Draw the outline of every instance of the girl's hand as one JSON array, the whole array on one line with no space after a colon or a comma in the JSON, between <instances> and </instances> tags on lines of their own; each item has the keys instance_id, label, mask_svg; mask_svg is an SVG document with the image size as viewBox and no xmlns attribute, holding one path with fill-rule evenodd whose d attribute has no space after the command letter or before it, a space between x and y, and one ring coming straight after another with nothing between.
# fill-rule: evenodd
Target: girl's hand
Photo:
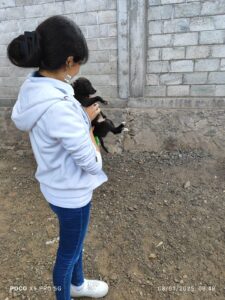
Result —
<instances>
[{"instance_id":1,"label":"girl's hand","mask_svg":"<svg viewBox=\"0 0 225 300\"><path fill-rule=\"evenodd\" d=\"M101 110L100 111L99 105L98 103L94 103L93 105L86 107L84 107L84 108L88 115L91 121L93 121L98 114L99 114Z\"/></svg>"}]
</instances>

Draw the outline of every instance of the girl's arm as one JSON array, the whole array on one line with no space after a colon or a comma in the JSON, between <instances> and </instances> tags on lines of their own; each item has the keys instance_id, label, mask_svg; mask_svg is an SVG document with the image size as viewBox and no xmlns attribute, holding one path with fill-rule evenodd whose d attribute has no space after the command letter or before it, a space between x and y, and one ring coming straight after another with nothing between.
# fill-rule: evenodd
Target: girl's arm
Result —
<instances>
[{"instance_id":1,"label":"girl's arm","mask_svg":"<svg viewBox=\"0 0 225 300\"><path fill-rule=\"evenodd\" d=\"M101 111L99 107L98 103L94 103L93 105L86 107L84 107L85 110L89 117L90 121L94 120L95 118L100 112ZM100 152L100 148L97 144L93 134L94 127L93 126L90 130L90 135L92 142L94 145L97 151Z\"/></svg>"},{"instance_id":2,"label":"girl's arm","mask_svg":"<svg viewBox=\"0 0 225 300\"><path fill-rule=\"evenodd\" d=\"M97 144L93 133L94 128L93 126L90 130L90 135L92 142L94 145L97 151L100 152L100 148Z\"/></svg>"}]
</instances>

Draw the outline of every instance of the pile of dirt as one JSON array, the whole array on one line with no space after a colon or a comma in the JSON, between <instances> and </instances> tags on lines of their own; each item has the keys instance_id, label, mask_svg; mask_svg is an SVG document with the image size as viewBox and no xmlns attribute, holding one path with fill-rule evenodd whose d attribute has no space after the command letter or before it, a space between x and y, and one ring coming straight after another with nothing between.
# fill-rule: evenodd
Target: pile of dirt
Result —
<instances>
[{"instance_id":1,"label":"pile of dirt","mask_svg":"<svg viewBox=\"0 0 225 300\"><path fill-rule=\"evenodd\" d=\"M225 159L218 159L200 150L157 153L144 152L103 155L104 169L110 179L94 192L90 224L84 248L84 270L87 278L104 279L110 284L110 290L105 299L114 300L203 299L225 299L225 270L224 266L225 256L225 226L224 222L225 202ZM0 230L1 242L0 247L1 265L0 280L1 284L0 299L24 299L53 300L52 271L58 243L58 221L40 192L38 183L34 176L36 165L32 153L23 150L0 152Z\"/></svg>"}]
</instances>

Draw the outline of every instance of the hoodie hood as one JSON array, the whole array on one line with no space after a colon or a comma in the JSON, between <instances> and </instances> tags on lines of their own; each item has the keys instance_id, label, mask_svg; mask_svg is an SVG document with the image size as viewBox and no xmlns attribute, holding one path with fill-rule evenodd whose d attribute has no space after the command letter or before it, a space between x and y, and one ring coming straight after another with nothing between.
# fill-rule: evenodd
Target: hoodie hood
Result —
<instances>
[{"instance_id":1,"label":"hoodie hood","mask_svg":"<svg viewBox=\"0 0 225 300\"><path fill-rule=\"evenodd\" d=\"M35 77L33 73L29 74L20 89L17 100L13 108L11 118L17 128L23 131L30 131L35 124L48 109L52 105L60 101L64 100L65 96L73 96L74 92L72 86L69 84L56 79L54 79L47 77Z\"/></svg>"}]
</instances>

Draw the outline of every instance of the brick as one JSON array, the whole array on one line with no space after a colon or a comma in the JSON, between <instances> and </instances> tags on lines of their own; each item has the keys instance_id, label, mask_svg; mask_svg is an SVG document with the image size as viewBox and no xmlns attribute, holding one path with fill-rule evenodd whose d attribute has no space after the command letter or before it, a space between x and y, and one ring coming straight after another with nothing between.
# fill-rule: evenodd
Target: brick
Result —
<instances>
[{"instance_id":1,"label":"brick","mask_svg":"<svg viewBox=\"0 0 225 300\"><path fill-rule=\"evenodd\" d=\"M96 63L89 63L82 66L82 74L88 74L92 75L103 74L115 74L116 72L116 64L107 62L106 63L100 62Z\"/></svg>"},{"instance_id":2,"label":"brick","mask_svg":"<svg viewBox=\"0 0 225 300\"><path fill-rule=\"evenodd\" d=\"M148 25L149 30L149 34L157 34L162 33L162 25L163 25L162 21L152 21L150 22L149 23L149 27Z\"/></svg>"},{"instance_id":3,"label":"brick","mask_svg":"<svg viewBox=\"0 0 225 300\"><path fill-rule=\"evenodd\" d=\"M214 24L215 28L218 29L225 29L225 16L223 15L219 15L221 16L214 16L212 17Z\"/></svg>"},{"instance_id":4,"label":"brick","mask_svg":"<svg viewBox=\"0 0 225 300\"><path fill-rule=\"evenodd\" d=\"M170 46L171 42L171 34L166 34L168 35L150 35L148 41L149 48L150 47L161 47Z\"/></svg>"},{"instance_id":5,"label":"brick","mask_svg":"<svg viewBox=\"0 0 225 300\"><path fill-rule=\"evenodd\" d=\"M200 31L211 30L215 29L215 26L212 17L198 17L196 18L192 18L190 24L190 31Z\"/></svg>"},{"instance_id":6,"label":"brick","mask_svg":"<svg viewBox=\"0 0 225 300\"><path fill-rule=\"evenodd\" d=\"M25 18L32 18L36 17L45 16L45 12L43 8L43 5L35 5L31 6L24 6L24 12Z\"/></svg>"},{"instance_id":7,"label":"brick","mask_svg":"<svg viewBox=\"0 0 225 300\"><path fill-rule=\"evenodd\" d=\"M19 31L19 27L17 22L12 20L8 21L2 21L0 24L0 31L1 33L5 33L10 32L10 33L14 32L18 33Z\"/></svg>"},{"instance_id":8,"label":"brick","mask_svg":"<svg viewBox=\"0 0 225 300\"><path fill-rule=\"evenodd\" d=\"M7 46L5 45L0 45L0 56L6 56L7 54Z\"/></svg>"},{"instance_id":9,"label":"brick","mask_svg":"<svg viewBox=\"0 0 225 300\"><path fill-rule=\"evenodd\" d=\"M173 6L171 5L168 5L164 6L150 7L152 8L148 10L148 20L155 20L170 19L173 15Z\"/></svg>"},{"instance_id":10,"label":"brick","mask_svg":"<svg viewBox=\"0 0 225 300\"><path fill-rule=\"evenodd\" d=\"M217 44L224 43L225 37L225 31L223 30L218 30L216 31L208 31L200 32L200 44Z\"/></svg>"},{"instance_id":11,"label":"brick","mask_svg":"<svg viewBox=\"0 0 225 300\"><path fill-rule=\"evenodd\" d=\"M215 96L220 97L224 97L225 95L225 85L217 85L216 88L215 92Z\"/></svg>"},{"instance_id":12,"label":"brick","mask_svg":"<svg viewBox=\"0 0 225 300\"><path fill-rule=\"evenodd\" d=\"M28 74L35 70L34 68L29 68L29 70L25 68L19 68L11 64L8 68L9 68L10 74L16 74L16 76L21 77L25 77L23 78L27 77Z\"/></svg>"},{"instance_id":13,"label":"brick","mask_svg":"<svg viewBox=\"0 0 225 300\"><path fill-rule=\"evenodd\" d=\"M203 2L202 6L201 15L213 15L225 13L225 9L224 0L210 0L212 1L207 1Z\"/></svg>"},{"instance_id":14,"label":"brick","mask_svg":"<svg viewBox=\"0 0 225 300\"><path fill-rule=\"evenodd\" d=\"M117 50L109 50L109 61L112 62L117 62L118 58L118 55Z\"/></svg>"},{"instance_id":15,"label":"brick","mask_svg":"<svg viewBox=\"0 0 225 300\"><path fill-rule=\"evenodd\" d=\"M149 49L147 55L147 59L148 61L152 61L159 60L160 56L160 49L158 48L152 48L154 49Z\"/></svg>"},{"instance_id":16,"label":"brick","mask_svg":"<svg viewBox=\"0 0 225 300\"><path fill-rule=\"evenodd\" d=\"M55 2L55 0L16 0L16 6L20 6L31 5L43 4L46 3Z\"/></svg>"},{"instance_id":17,"label":"brick","mask_svg":"<svg viewBox=\"0 0 225 300\"><path fill-rule=\"evenodd\" d=\"M173 48L163 48L162 51L162 58L163 60L180 59L184 59L185 57L185 48L183 47L177 47Z\"/></svg>"},{"instance_id":18,"label":"brick","mask_svg":"<svg viewBox=\"0 0 225 300\"><path fill-rule=\"evenodd\" d=\"M12 86L16 86L18 87L24 82L25 78L18 77L14 77L12 81L12 78L8 77L1 77L0 80L0 86L3 87L7 87L11 88Z\"/></svg>"},{"instance_id":19,"label":"brick","mask_svg":"<svg viewBox=\"0 0 225 300\"><path fill-rule=\"evenodd\" d=\"M190 20L188 19L174 19L176 20L164 21L164 28L163 32L165 33L180 32L185 32L189 31L189 26Z\"/></svg>"},{"instance_id":20,"label":"brick","mask_svg":"<svg viewBox=\"0 0 225 300\"><path fill-rule=\"evenodd\" d=\"M201 4L199 3L185 3L183 4L179 4L175 6L175 18L188 17L199 16L201 9Z\"/></svg>"},{"instance_id":21,"label":"brick","mask_svg":"<svg viewBox=\"0 0 225 300\"><path fill-rule=\"evenodd\" d=\"M17 20L17 25L18 23L19 30L21 33L25 31L30 31L35 30L38 24L38 23L37 19L19 19L21 20Z\"/></svg>"},{"instance_id":22,"label":"brick","mask_svg":"<svg viewBox=\"0 0 225 300\"><path fill-rule=\"evenodd\" d=\"M182 33L180 34L174 34L174 46L184 46L197 45L198 43L198 33Z\"/></svg>"},{"instance_id":23,"label":"brick","mask_svg":"<svg viewBox=\"0 0 225 300\"><path fill-rule=\"evenodd\" d=\"M186 52L186 58L193 58L191 59L200 58L205 58L209 57L210 53L210 47L208 46L189 46L191 47L187 47Z\"/></svg>"},{"instance_id":24,"label":"brick","mask_svg":"<svg viewBox=\"0 0 225 300\"><path fill-rule=\"evenodd\" d=\"M225 71L225 59L222 59L221 61L220 70Z\"/></svg>"},{"instance_id":25,"label":"brick","mask_svg":"<svg viewBox=\"0 0 225 300\"><path fill-rule=\"evenodd\" d=\"M98 39L98 46L100 50L103 49L117 49L117 38L112 37L110 38L102 38Z\"/></svg>"},{"instance_id":26,"label":"brick","mask_svg":"<svg viewBox=\"0 0 225 300\"><path fill-rule=\"evenodd\" d=\"M167 89L167 95L170 96L188 96L189 94L189 86L183 86L185 85L180 86L178 85L176 86L168 86Z\"/></svg>"},{"instance_id":27,"label":"brick","mask_svg":"<svg viewBox=\"0 0 225 300\"><path fill-rule=\"evenodd\" d=\"M86 39L88 38L87 27L85 26L79 26L83 34Z\"/></svg>"},{"instance_id":28,"label":"brick","mask_svg":"<svg viewBox=\"0 0 225 300\"><path fill-rule=\"evenodd\" d=\"M108 9L108 1L106 0L100 0L96 1L90 0L86 0L86 10L89 11L95 11Z\"/></svg>"},{"instance_id":29,"label":"brick","mask_svg":"<svg viewBox=\"0 0 225 300\"><path fill-rule=\"evenodd\" d=\"M145 96L152 96L159 97L166 96L166 87L164 86L146 86L145 91Z\"/></svg>"},{"instance_id":30,"label":"brick","mask_svg":"<svg viewBox=\"0 0 225 300\"><path fill-rule=\"evenodd\" d=\"M147 74L146 77L146 85L159 85L159 76L155 74Z\"/></svg>"},{"instance_id":31,"label":"brick","mask_svg":"<svg viewBox=\"0 0 225 300\"><path fill-rule=\"evenodd\" d=\"M16 0L16 6L33 5L33 0Z\"/></svg>"},{"instance_id":32,"label":"brick","mask_svg":"<svg viewBox=\"0 0 225 300\"><path fill-rule=\"evenodd\" d=\"M0 8L12 7L15 6L15 0L0 0Z\"/></svg>"},{"instance_id":33,"label":"brick","mask_svg":"<svg viewBox=\"0 0 225 300\"><path fill-rule=\"evenodd\" d=\"M117 7L117 0L107 0L107 9L115 9L116 11ZM94 2L92 0L90 1Z\"/></svg>"},{"instance_id":34,"label":"brick","mask_svg":"<svg viewBox=\"0 0 225 300\"><path fill-rule=\"evenodd\" d=\"M6 8L5 11L5 19L10 20L20 19L24 18L24 8L22 7L15 7L17 8L11 7L13 8Z\"/></svg>"},{"instance_id":35,"label":"brick","mask_svg":"<svg viewBox=\"0 0 225 300\"><path fill-rule=\"evenodd\" d=\"M171 61L171 72L193 72L193 68L194 64L192 60L181 60L179 61Z\"/></svg>"},{"instance_id":36,"label":"brick","mask_svg":"<svg viewBox=\"0 0 225 300\"><path fill-rule=\"evenodd\" d=\"M98 12L98 23L101 24L107 23L105 24L114 23L116 22L116 11L112 10L108 10L110 11L102 11Z\"/></svg>"},{"instance_id":37,"label":"brick","mask_svg":"<svg viewBox=\"0 0 225 300\"><path fill-rule=\"evenodd\" d=\"M183 83L186 84L206 84L207 82L207 77L208 73L206 72L201 72L197 73L198 72L194 73L184 74L184 78Z\"/></svg>"},{"instance_id":38,"label":"brick","mask_svg":"<svg viewBox=\"0 0 225 300\"><path fill-rule=\"evenodd\" d=\"M99 32L99 25L93 25L85 27L87 28L87 34L88 38L92 38L99 37L100 33Z\"/></svg>"},{"instance_id":39,"label":"brick","mask_svg":"<svg viewBox=\"0 0 225 300\"><path fill-rule=\"evenodd\" d=\"M170 68L169 67L169 62L167 61L156 61L152 62L148 62L147 65L147 73L162 73L169 72Z\"/></svg>"},{"instance_id":40,"label":"brick","mask_svg":"<svg viewBox=\"0 0 225 300\"><path fill-rule=\"evenodd\" d=\"M5 9L0 9L0 21L2 21L6 20L6 14Z\"/></svg>"},{"instance_id":41,"label":"brick","mask_svg":"<svg viewBox=\"0 0 225 300\"><path fill-rule=\"evenodd\" d=\"M109 33L108 35L108 24L102 24L98 25L99 27L99 36L102 37L108 37Z\"/></svg>"},{"instance_id":42,"label":"brick","mask_svg":"<svg viewBox=\"0 0 225 300\"><path fill-rule=\"evenodd\" d=\"M215 94L215 86L213 85L192 85L191 88L191 96L214 96Z\"/></svg>"},{"instance_id":43,"label":"brick","mask_svg":"<svg viewBox=\"0 0 225 300\"><path fill-rule=\"evenodd\" d=\"M187 0L161 0L161 3L164 4L170 4L179 3L183 3Z\"/></svg>"},{"instance_id":44,"label":"brick","mask_svg":"<svg viewBox=\"0 0 225 300\"><path fill-rule=\"evenodd\" d=\"M149 0L148 3L149 6L159 5L162 3L160 1L162 0Z\"/></svg>"},{"instance_id":45,"label":"brick","mask_svg":"<svg viewBox=\"0 0 225 300\"><path fill-rule=\"evenodd\" d=\"M5 33L1 33L1 39L0 44L3 45L8 45L12 40L18 36L18 32L5 32L7 33L3 32Z\"/></svg>"},{"instance_id":46,"label":"brick","mask_svg":"<svg viewBox=\"0 0 225 300\"><path fill-rule=\"evenodd\" d=\"M160 84L165 85L177 85L182 84L182 76L184 75L180 74L168 73L169 74L164 74L160 76Z\"/></svg>"},{"instance_id":47,"label":"brick","mask_svg":"<svg viewBox=\"0 0 225 300\"><path fill-rule=\"evenodd\" d=\"M96 39L87 39L87 43L89 51L90 50L98 50L98 40Z\"/></svg>"},{"instance_id":48,"label":"brick","mask_svg":"<svg viewBox=\"0 0 225 300\"><path fill-rule=\"evenodd\" d=\"M88 75L84 77L86 77L90 80L94 87L97 86L116 86L117 84L117 76L116 74L104 75L100 75L98 74L94 75L88 74Z\"/></svg>"},{"instance_id":49,"label":"brick","mask_svg":"<svg viewBox=\"0 0 225 300\"><path fill-rule=\"evenodd\" d=\"M88 62L108 62L109 60L109 51L90 51L89 58Z\"/></svg>"},{"instance_id":50,"label":"brick","mask_svg":"<svg viewBox=\"0 0 225 300\"><path fill-rule=\"evenodd\" d=\"M43 3L42 8L45 12L45 16L50 17L48 16L57 15L63 14L62 13L64 10L64 3L58 2L60 3L52 3L44 4Z\"/></svg>"},{"instance_id":51,"label":"brick","mask_svg":"<svg viewBox=\"0 0 225 300\"><path fill-rule=\"evenodd\" d=\"M97 13L95 12L87 12L85 13L80 13L76 14L76 21L78 25L86 25L84 26L91 25L97 25Z\"/></svg>"},{"instance_id":52,"label":"brick","mask_svg":"<svg viewBox=\"0 0 225 300\"><path fill-rule=\"evenodd\" d=\"M110 85L104 86L102 86L98 85L100 86L95 86L95 88L98 92L98 95L100 95L105 98L103 99L112 98L118 98L118 93L117 88L114 87L116 86L108 86Z\"/></svg>"},{"instance_id":53,"label":"brick","mask_svg":"<svg viewBox=\"0 0 225 300\"><path fill-rule=\"evenodd\" d=\"M225 84L225 72L212 72L209 74L208 83L214 84L212 83L219 84Z\"/></svg>"},{"instance_id":54,"label":"brick","mask_svg":"<svg viewBox=\"0 0 225 300\"><path fill-rule=\"evenodd\" d=\"M225 57L225 45L214 46L213 44L212 49L212 57Z\"/></svg>"},{"instance_id":55,"label":"brick","mask_svg":"<svg viewBox=\"0 0 225 300\"><path fill-rule=\"evenodd\" d=\"M18 94L19 88L20 87L15 86L11 86L10 88L8 87L0 86L0 94L3 95L8 95L4 98L9 98L16 99Z\"/></svg>"},{"instance_id":56,"label":"brick","mask_svg":"<svg viewBox=\"0 0 225 300\"><path fill-rule=\"evenodd\" d=\"M1 77L9 77L10 75L10 71L9 67L0 67L0 71Z\"/></svg>"},{"instance_id":57,"label":"brick","mask_svg":"<svg viewBox=\"0 0 225 300\"><path fill-rule=\"evenodd\" d=\"M220 60L218 59L199 59L201 60L196 60L195 63L195 71L217 71L219 68Z\"/></svg>"},{"instance_id":58,"label":"brick","mask_svg":"<svg viewBox=\"0 0 225 300\"><path fill-rule=\"evenodd\" d=\"M65 1L64 4L64 13L68 14L73 13L78 13L85 12L86 10L86 6L85 1L81 0L74 0L70 1Z\"/></svg>"},{"instance_id":59,"label":"brick","mask_svg":"<svg viewBox=\"0 0 225 300\"><path fill-rule=\"evenodd\" d=\"M115 24L109 24L108 27L108 35L109 37L116 36L117 36L117 23L113 23Z\"/></svg>"}]
</instances>

